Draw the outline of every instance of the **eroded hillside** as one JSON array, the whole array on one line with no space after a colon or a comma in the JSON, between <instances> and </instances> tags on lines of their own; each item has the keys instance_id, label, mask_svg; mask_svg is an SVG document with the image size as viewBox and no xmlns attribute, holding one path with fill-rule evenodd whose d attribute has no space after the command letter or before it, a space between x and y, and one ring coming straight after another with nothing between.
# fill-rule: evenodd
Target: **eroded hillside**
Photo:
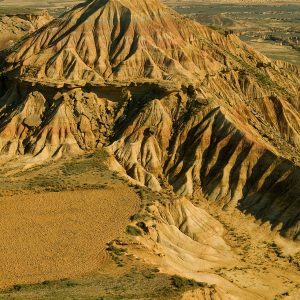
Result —
<instances>
[{"instance_id":1,"label":"eroded hillside","mask_svg":"<svg viewBox=\"0 0 300 300\"><path fill-rule=\"evenodd\" d=\"M177 193L190 196L198 194L215 201L225 208L238 207L264 221L269 221L286 236L297 239L298 228L299 180L299 68L288 64L276 64L247 46L232 34L222 35L181 16L155 0L148 2L138 1L95 1L80 5L36 32L3 53L1 92L1 151L3 160L22 156L32 163L71 154L77 154L103 146L115 157L114 166L137 181L155 190L159 190L170 183Z\"/></svg>"},{"instance_id":2,"label":"eroded hillside","mask_svg":"<svg viewBox=\"0 0 300 300\"><path fill-rule=\"evenodd\" d=\"M221 34L178 14L158 1L94 0L77 6L0 53L2 60L0 64L0 159L3 166L18 164L26 169L47 162L73 156L81 156L101 148L108 152L107 165L134 184L147 187L157 194L155 201L144 203L140 208L147 212L139 221L140 233L144 232L146 237L140 239L134 252L149 247L149 262L164 266L166 272L177 273L210 283L198 293L217 293L220 299L253 299L253 295L267 295L260 288L268 276L257 277L259 289L248 286L244 291L239 282L204 273L199 277L199 272L211 272L215 268L235 268L240 262L231 248L234 238L223 239L228 235L221 224L203 210L194 206L188 199L223 209L228 216L235 216L237 210L253 216L270 235L278 233L296 243L299 239L300 118L299 111L300 72L297 67L287 63L272 61L254 50L230 33ZM274 273L270 285L276 293L283 287L278 284L279 269L286 264L292 275L296 267L290 261L282 261ZM259 255L267 255L267 249L258 250L260 243L251 254L251 259ZM291 293L296 294L297 277L289 286ZM162 259L154 260L155 249L159 249ZM185 257L182 266L175 254ZM174 199L176 193L187 198ZM157 201L160 196L167 201Z\"/></svg>"},{"instance_id":3,"label":"eroded hillside","mask_svg":"<svg viewBox=\"0 0 300 300\"><path fill-rule=\"evenodd\" d=\"M10 46L19 39L25 35L34 31L40 28L52 20L53 18L46 12L27 14L11 14L0 16L0 28L1 32L0 43L0 51Z\"/></svg>"}]
</instances>

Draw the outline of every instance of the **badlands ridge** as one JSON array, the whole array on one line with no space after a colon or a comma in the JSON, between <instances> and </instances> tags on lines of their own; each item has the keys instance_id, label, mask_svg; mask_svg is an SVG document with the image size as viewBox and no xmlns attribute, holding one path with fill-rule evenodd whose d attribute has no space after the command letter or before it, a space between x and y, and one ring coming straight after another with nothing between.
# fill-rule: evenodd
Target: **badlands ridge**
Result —
<instances>
[{"instance_id":1,"label":"badlands ridge","mask_svg":"<svg viewBox=\"0 0 300 300\"><path fill-rule=\"evenodd\" d=\"M126 268L124 261L128 260L131 269L136 262L158 266L163 276L178 274L197 281L197 287L184 294L183 299L271 299L287 295L294 300L299 293L299 253L295 255L300 236L299 206L300 198L300 70L296 66L280 61L273 61L255 51L229 31L222 34L178 14L157 0L93 0L79 5L24 37L10 47L0 52L0 157L3 173L0 181L27 192L2 199L3 212L11 210L10 218L1 220L11 242L2 247L4 262L0 271L4 274L3 286L83 275L104 266L95 263L102 254L106 263L112 257L116 263ZM26 221L45 220L45 209L53 222L45 223L50 238L40 238L44 233L32 225L28 231ZM106 242L122 233L130 213L134 213L124 243L118 239L111 241L105 251ZM59 236L66 240L71 256L62 251L55 237L66 228L74 228ZM48 254L53 263L38 249L47 249L53 235L54 244ZM276 242L281 242L288 254L282 253ZM95 198L84 197L90 187ZM20 206L25 217L20 228ZM98 217L107 214L99 226ZM72 232L79 238L75 244ZM89 246L91 235L95 245ZM30 201L29 192L36 193ZM149 273L144 279L152 281ZM105 279L95 285L98 289ZM15 235L23 237L22 243ZM66 203L68 213L63 212ZM11 243L16 251L12 254ZM46 272L40 273L41 265Z\"/></svg>"},{"instance_id":2,"label":"badlands ridge","mask_svg":"<svg viewBox=\"0 0 300 300\"><path fill-rule=\"evenodd\" d=\"M142 1L134 0L96 0L81 4L24 38L0 54L0 148L2 162L18 159L33 164L70 155L78 155L97 148L104 148L111 154L110 167L155 191L171 186L177 194L186 196L203 197L227 209L236 207L264 222L270 222L272 229L279 230L282 235L295 240L299 239L299 174L300 128L299 69L287 63L270 60L252 49L228 31L223 35L178 14L157 0Z\"/></svg>"}]
</instances>

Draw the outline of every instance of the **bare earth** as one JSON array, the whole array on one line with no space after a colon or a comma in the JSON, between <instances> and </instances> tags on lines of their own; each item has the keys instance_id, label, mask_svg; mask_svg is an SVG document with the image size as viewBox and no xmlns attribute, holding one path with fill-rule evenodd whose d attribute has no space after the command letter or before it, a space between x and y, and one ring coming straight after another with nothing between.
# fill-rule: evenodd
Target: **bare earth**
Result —
<instances>
[{"instance_id":1,"label":"bare earth","mask_svg":"<svg viewBox=\"0 0 300 300\"><path fill-rule=\"evenodd\" d=\"M129 217L137 210L138 202L136 194L123 186L117 189L111 188L97 190L35 194L28 196L19 196L5 197L0 203L0 226L1 230L0 243L0 286L2 287L18 283L25 283L62 278L88 273L95 270L109 258L105 250L106 243L115 238L123 232Z\"/></svg>"}]
</instances>

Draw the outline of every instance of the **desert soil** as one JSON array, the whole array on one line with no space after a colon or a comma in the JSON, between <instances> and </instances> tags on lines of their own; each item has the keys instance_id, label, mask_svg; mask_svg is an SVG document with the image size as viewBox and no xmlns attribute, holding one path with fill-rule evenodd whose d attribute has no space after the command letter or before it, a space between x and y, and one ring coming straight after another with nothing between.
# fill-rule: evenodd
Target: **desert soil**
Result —
<instances>
[{"instance_id":1,"label":"desert soil","mask_svg":"<svg viewBox=\"0 0 300 300\"><path fill-rule=\"evenodd\" d=\"M125 187L111 188L99 190L82 190L63 192L25 195L17 195L9 197L3 197L0 202L0 226L1 230L0 243L0 287L4 287L9 285L27 283L76 276L90 272L100 267L109 257L106 251L106 243L115 238L124 231L129 218L138 209L138 199L135 193Z\"/></svg>"}]
</instances>

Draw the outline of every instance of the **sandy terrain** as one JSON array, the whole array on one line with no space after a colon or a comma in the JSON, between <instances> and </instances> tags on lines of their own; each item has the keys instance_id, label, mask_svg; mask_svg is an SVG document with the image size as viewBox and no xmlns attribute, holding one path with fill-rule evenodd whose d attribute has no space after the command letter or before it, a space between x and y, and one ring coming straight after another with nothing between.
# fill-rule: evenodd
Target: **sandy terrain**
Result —
<instances>
[{"instance_id":1,"label":"sandy terrain","mask_svg":"<svg viewBox=\"0 0 300 300\"><path fill-rule=\"evenodd\" d=\"M138 205L137 196L127 188L118 187L118 190L112 189L51 193L36 194L31 196L15 196L2 198L0 202L0 226L1 230L0 243L0 287L18 283L25 283L69 277L89 272L99 268L100 264L106 261L108 256L105 250L107 242L115 238L123 232L129 217L134 213Z\"/></svg>"},{"instance_id":2,"label":"sandy terrain","mask_svg":"<svg viewBox=\"0 0 300 300\"><path fill-rule=\"evenodd\" d=\"M248 300L271 299L298 299L300 283L299 266L295 255L299 250L299 243L286 240L275 234L271 234L267 223L262 226L254 223L254 219L249 216L245 216L236 210L228 211L219 210L216 205L202 200L195 206L184 198L167 204L148 207L156 216L156 226L152 227L151 220L147 225L151 234L138 238L146 247L147 251L139 246L132 251L147 262L151 262L160 266L162 271L169 274L179 274L184 277L191 278L199 282L204 282L208 284L209 289L189 292L182 299L237 299ZM214 285L218 287L213 291ZM214 294L211 298L207 296ZM199 210L199 206L204 208Z\"/></svg>"}]
</instances>

